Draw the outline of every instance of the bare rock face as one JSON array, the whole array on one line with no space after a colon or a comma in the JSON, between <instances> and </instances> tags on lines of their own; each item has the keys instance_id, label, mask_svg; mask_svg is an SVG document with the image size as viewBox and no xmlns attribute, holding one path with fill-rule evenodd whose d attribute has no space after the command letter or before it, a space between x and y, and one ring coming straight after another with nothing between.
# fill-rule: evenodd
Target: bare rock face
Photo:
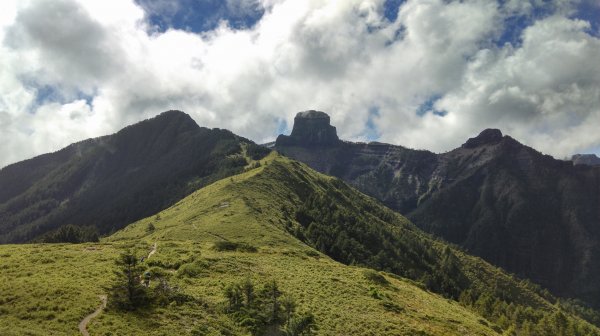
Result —
<instances>
[{"instance_id":1,"label":"bare rock face","mask_svg":"<svg viewBox=\"0 0 600 336\"><path fill-rule=\"evenodd\" d=\"M440 154L378 143L355 143L344 141L335 146L305 145L309 143L327 143L327 130L332 128L326 115L316 112L299 113L291 136L278 138L276 149L287 156L303 162L323 173L335 176L405 215L420 228L460 246L471 253L522 277L542 285L558 296L578 298L598 309L600 304L600 167L593 167L588 164L574 167L572 163L554 159L520 143L496 129L487 129L464 143L460 148ZM288 139L304 145L285 145Z\"/></svg>"},{"instance_id":2,"label":"bare rock face","mask_svg":"<svg viewBox=\"0 0 600 336\"><path fill-rule=\"evenodd\" d=\"M330 117L325 113L320 111L310 110L309 111L299 112L294 119L294 124L292 132L290 136L280 135L277 139L276 146L302 146L306 147L321 146L334 146L340 143L335 127L330 125Z\"/></svg>"},{"instance_id":3,"label":"bare rock face","mask_svg":"<svg viewBox=\"0 0 600 336\"><path fill-rule=\"evenodd\" d=\"M478 147L482 145L494 144L498 143L502 140L503 136L502 132L497 129L485 129L476 137L468 139L465 144L462 145L463 148L474 148Z\"/></svg>"},{"instance_id":4,"label":"bare rock face","mask_svg":"<svg viewBox=\"0 0 600 336\"><path fill-rule=\"evenodd\" d=\"M573 154L571 161L572 161L574 165L583 165L596 166L600 166L600 158L594 154L575 154L574 156Z\"/></svg>"}]
</instances>

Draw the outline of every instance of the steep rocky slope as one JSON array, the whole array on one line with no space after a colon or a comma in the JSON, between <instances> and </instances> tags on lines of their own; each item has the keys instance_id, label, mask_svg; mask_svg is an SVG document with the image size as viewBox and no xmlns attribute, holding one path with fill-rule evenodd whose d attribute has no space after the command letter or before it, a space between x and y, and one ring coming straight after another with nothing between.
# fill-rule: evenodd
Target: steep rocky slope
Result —
<instances>
[{"instance_id":1,"label":"steep rocky slope","mask_svg":"<svg viewBox=\"0 0 600 336\"><path fill-rule=\"evenodd\" d=\"M354 143L342 141L306 145L298 137L291 146L283 135L278 138L275 147L280 153L299 160L322 172L339 177L392 208L408 216L417 226L437 235L496 265L541 284L560 296L577 297L597 307L600 302L600 168L585 165L575 166L569 161L556 160L522 144L496 130L489 129L469 140L461 147L446 153L439 154L380 143ZM322 123L308 130L295 132L301 134L327 127L324 118Z\"/></svg>"},{"instance_id":2,"label":"steep rocky slope","mask_svg":"<svg viewBox=\"0 0 600 336\"><path fill-rule=\"evenodd\" d=\"M575 165L585 165L596 166L600 166L600 158L598 157L594 154L575 154L574 156L573 154L571 161L573 161L574 166Z\"/></svg>"}]
</instances>

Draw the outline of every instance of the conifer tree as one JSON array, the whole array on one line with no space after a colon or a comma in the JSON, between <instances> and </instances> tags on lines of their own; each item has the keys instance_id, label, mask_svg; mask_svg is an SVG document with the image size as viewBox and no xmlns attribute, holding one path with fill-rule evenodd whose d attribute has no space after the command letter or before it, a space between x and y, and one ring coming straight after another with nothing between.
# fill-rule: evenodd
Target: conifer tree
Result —
<instances>
[{"instance_id":1,"label":"conifer tree","mask_svg":"<svg viewBox=\"0 0 600 336\"><path fill-rule=\"evenodd\" d=\"M115 272L116 277L111 289L111 297L110 302L120 309L129 310L134 310L142 306L146 305L151 301L146 287L141 284L140 277L143 271L143 267L138 262L138 258L132 252L128 251L120 255L116 262L118 268Z\"/></svg>"}]
</instances>

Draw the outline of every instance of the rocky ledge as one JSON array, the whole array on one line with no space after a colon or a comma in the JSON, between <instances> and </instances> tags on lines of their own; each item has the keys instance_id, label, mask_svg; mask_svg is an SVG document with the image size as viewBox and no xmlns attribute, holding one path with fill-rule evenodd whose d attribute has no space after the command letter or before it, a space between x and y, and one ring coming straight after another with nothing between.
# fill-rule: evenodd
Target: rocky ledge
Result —
<instances>
[{"instance_id":1,"label":"rocky ledge","mask_svg":"<svg viewBox=\"0 0 600 336\"><path fill-rule=\"evenodd\" d=\"M596 166L600 166L600 158L594 154L576 154L574 155L573 155L571 160L571 162L572 160L574 165L585 165Z\"/></svg>"},{"instance_id":2,"label":"rocky ledge","mask_svg":"<svg viewBox=\"0 0 600 336\"><path fill-rule=\"evenodd\" d=\"M329 115L321 111L309 110L310 111L299 112L294 119L294 124L292 132L289 136L279 135L276 141L276 146L333 146L340 143L335 127L330 125L330 119Z\"/></svg>"},{"instance_id":3,"label":"rocky ledge","mask_svg":"<svg viewBox=\"0 0 600 336\"><path fill-rule=\"evenodd\" d=\"M503 135L501 131L497 129L485 129L477 136L473 138L469 138L466 143L461 146L464 148L475 148L484 145L490 145L499 143L503 139Z\"/></svg>"}]
</instances>

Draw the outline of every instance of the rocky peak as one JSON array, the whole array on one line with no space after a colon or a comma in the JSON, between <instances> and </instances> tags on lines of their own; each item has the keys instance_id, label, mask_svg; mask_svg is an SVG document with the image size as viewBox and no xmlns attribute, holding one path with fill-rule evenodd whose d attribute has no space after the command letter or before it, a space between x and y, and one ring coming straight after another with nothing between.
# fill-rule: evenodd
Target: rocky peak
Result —
<instances>
[{"instance_id":1,"label":"rocky peak","mask_svg":"<svg viewBox=\"0 0 600 336\"><path fill-rule=\"evenodd\" d=\"M133 138L126 140L137 141L144 138L148 139L149 137L169 134L173 136L188 131L194 131L200 128L192 118L187 114L181 111L173 110L163 112L152 118L144 120L132 125L127 126L114 135L118 138Z\"/></svg>"},{"instance_id":2,"label":"rocky peak","mask_svg":"<svg viewBox=\"0 0 600 336\"><path fill-rule=\"evenodd\" d=\"M473 138L469 138L466 143L461 146L464 148L475 148L484 145L493 144L497 144L503 139L503 135L501 131L497 129L485 129L477 136Z\"/></svg>"},{"instance_id":3,"label":"rocky peak","mask_svg":"<svg viewBox=\"0 0 600 336\"><path fill-rule=\"evenodd\" d=\"M574 156L573 154L571 161L572 161L574 165L585 165L596 166L600 166L600 158L594 154L575 154Z\"/></svg>"},{"instance_id":4,"label":"rocky peak","mask_svg":"<svg viewBox=\"0 0 600 336\"><path fill-rule=\"evenodd\" d=\"M336 128L330 125L330 116L323 112L312 110L299 112L294 119L294 125L290 136L280 135L277 139L276 146L318 146L329 146L338 144L340 141L337 135Z\"/></svg>"},{"instance_id":5,"label":"rocky peak","mask_svg":"<svg viewBox=\"0 0 600 336\"><path fill-rule=\"evenodd\" d=\"M161 113L157 116L148 120L157 123L176 125L179 127L187 129L196 129L200 127L197 124L192 118L191 116L184 112L177 110L169 110Z\"/></svg>"}]
</instances>

